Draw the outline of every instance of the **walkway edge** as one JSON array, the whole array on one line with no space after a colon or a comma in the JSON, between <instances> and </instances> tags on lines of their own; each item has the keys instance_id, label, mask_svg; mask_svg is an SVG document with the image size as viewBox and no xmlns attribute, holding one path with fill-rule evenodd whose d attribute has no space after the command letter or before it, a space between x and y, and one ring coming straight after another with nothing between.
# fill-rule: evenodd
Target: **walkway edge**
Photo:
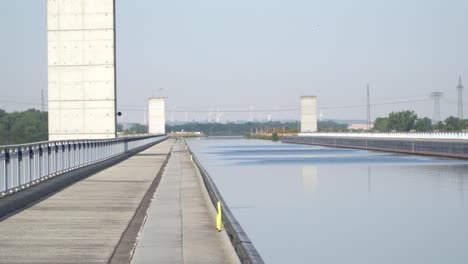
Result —
<instances>
[{"instance_id":1,"label":"walkway edge","mask_svg":"<svg viewBox=\"0 0 468 264\"><path fill-rule=\"evenodd\" d=\"M223 209L222 212L222 219L223 225L229 237L230 241L236 252L241 262L245 264L263 264L264 262L262 258L245 232L230 210L217 188L211 177L202 165L198 159L184 140L185 145L201 175L206 189L207 190L213 206L216 207L218 200L221 204Z\"/></svg>"},{"instance_id":2,"label":"walkway edge","mask_svg":"<svg viewBox=\"0 0 468 264\"><path fill-rule=\"evenodd\" d=\"M152 183L150 187L144 196L134 215L129 223L114 251L108 263L113 264L126 264L130 263L137 245L138 237L145 222L147 217L148 210L151 204L153 196L157 190L163 174L166 168L168 162L172 154L173 146L175 145L172 145L155 178Z\"/></svg>"},{"instance_id":3,"label":"walkway edge","mask_svg":"<svg viewBox=\"0 0 468 264\"><path fill-rule=\"evenodd\" d=\"M72 171L57 175L55 177L22 191L13 194L4 198L0 199L0 222L15 214L36 204L64 189L75 183L84 179L96 173L123 161L138 153L167 139L167 136L158 141L138 148L115 157L102 161L98 163L76 169Z\"/></svg>"}]
</instances>

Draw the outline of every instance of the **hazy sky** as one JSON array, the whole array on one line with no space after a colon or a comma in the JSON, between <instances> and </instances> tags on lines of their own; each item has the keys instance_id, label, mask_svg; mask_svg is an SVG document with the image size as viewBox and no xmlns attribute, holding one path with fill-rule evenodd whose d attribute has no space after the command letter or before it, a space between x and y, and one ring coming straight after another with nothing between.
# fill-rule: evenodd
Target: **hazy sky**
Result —
<instances>
[{"instance_id":1,"label":"hazy sky","mask_svg":"<svg viewBox=\"0 0 468 264\"><path fill-rule=\"evenodd\" d=\"M257 109L298 109L300 95L317 95L324 118L347 119L366 119L366 107L336 108L337 106L366 105L366 84L370 83L372 103L413 101L408 103L372 106L372 118L395 110L412 109L420 115L432 117L433 105L428 99L431 91L442 91L445 95L441 103L442 116L456 115L456 87L459 75L465 78L468 89L468 0L368 0L364 1L262 0L238 0L234 1L204 0L195 1L117 0L117 44L118 106L124 114L123 121L143 121L143 111L129 111L142 108L150 95L158 95L161 87L168 98L167 106L182 112L176 114L176 119L183 120L187 109L189 118L207 118L207 113L196 113L202 110L248 110L250 105ZM46 0L1 1L0 30L0 79L0 107L11 111L31 107L40 108L40 89L47 90L47 67ZM222 118L235 119L249 119L249 113L225 113ZM283 118L298 116L293 112L283 112L278 117ZM468 100L464 100L466 104L465 116L468 116ZM264 118L268 113L254 113Z\"/></svg>"}]
</instances>

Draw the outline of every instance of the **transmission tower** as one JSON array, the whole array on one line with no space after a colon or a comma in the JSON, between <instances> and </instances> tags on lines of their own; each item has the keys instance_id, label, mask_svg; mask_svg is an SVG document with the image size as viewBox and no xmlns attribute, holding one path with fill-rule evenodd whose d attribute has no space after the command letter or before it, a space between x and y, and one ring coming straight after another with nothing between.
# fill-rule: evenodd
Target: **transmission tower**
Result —
<instances>
[{"instance_id":1,"label":"transmission tower","mask_svg":"<svg viewBox=\"0 0 468 264\"><path fill-rule=\"evenodd\" d=\"M461 121L463 118L463 95L462 97L463 92L463 88L464 88L462 84L461 75L459 78L459 82L457 87L458 95L458 117Z\"/></svg>"},{"instance_id":2,"label":"transmission tower","mask_svg":"<svg viewBox=\"0 0 468 264\"><path fill-rule=\"evenodd\" d=\"M441 121L440 110L440 99L443 95L443 93L441 92L435 91L437 92L432 92L430 96L434 101L434 106L433 121L432 119L433 124L436 124Z\"/></svg>"},{"instance_id":3,"label":"transmission tower","mask_svg":"<svg viewBox=\"0 0 468 264\"><path fill-rule=\"evenodd\" d=\"M370 88L368 83L367 88L367 129L369 130L371 127L371 117L370 100Z\"/></svg>"}]
</instances>

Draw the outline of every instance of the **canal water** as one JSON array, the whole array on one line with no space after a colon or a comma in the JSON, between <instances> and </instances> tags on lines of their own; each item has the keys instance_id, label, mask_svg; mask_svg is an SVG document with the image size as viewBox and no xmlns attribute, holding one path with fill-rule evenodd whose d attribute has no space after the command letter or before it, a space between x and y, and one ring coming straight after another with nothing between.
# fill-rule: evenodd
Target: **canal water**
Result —
<instances>
[{"instance_id":1,"label":"canal water","mask_svg":"<svg viewBox=\"0 0 468 264\"><path fill-rule=\"evenodd\" d=\"M268 263L413 263L468 263L468 162L460 160L403 155L379 152L276 143L268 141L248 140L239 138L217 139L204 138L187 140L190 146L211 176L234 214L264 259Z\"/></svg>"}]
</instances>

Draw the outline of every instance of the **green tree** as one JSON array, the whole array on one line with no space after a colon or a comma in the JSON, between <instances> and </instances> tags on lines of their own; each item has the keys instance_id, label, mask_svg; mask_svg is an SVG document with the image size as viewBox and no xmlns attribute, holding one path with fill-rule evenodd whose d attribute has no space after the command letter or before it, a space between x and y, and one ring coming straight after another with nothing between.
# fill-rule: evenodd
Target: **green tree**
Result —
<instances>
[{"instance_id":1,"label":"green tree","mask_svg":"<svg viewBox=\"0 0 468 264\"><path fill-rule=\"evenodd\" d=\"M445 124L441 121L440 121L433 126L434 130L443 131L445 131Z\"/></svg>"},{"instance_id":2,"label":"green tree","mask_svg":"<svg viewBox=\"0 0 468 264\"><path fill-rule=\"evenodd\" d=\"M463 130L463 121L458 118L451 116L445 120L445 126L444 130L447 131L459 131Z\"/></svg>"},{"instance_id":3,"label":"green tree","mask_svg":"<svg viewBox=\"0 0 468 264\"><path fill-rule=\"evenodd\" d=\"M279 141L279 137L277 133L273 133L272 136L272 141Z\"/></svg>"},{"instance_id":4,"label":"green tree","mask_svg":"<svg viewBox=\"0 0 468 264\"><path fill-rule=\"evenodd\" d=\"M318 121L317 126L318 131L321 132L343 132L348 130L348 125L346 124L342 124L329 120L325 121Z\"/></svg>"},{"instance_id":5,"label":"green tree","mask_svg":"<svg viewBox=\"0 0 468 264\"><path fill-rule=\"evenodd\" d=\"M46 141L48 138L48 120L46 112L40 112L39 110L31 109L26 110L28 111L8 113L3 110L0 110L0 145L16 144L42 141Z\"/></svg>"},{"instance_id":6,"label":"green tree","mask_svg":"<svg viewBox=\"0 0 468 264\"><path fill-rule=\"evenodd\" d=\"M389 118L385 117L379 117L375 119L374 125L372 130L377 131L385 132L390 130L389 127Z\"/></svg>"},{"instance_id":7,"label":"green tree","mask_svg":"<svg viewBox=\"0 0 468 264\"><path fill-rule=\"evenodd\" d=\"M134 125L125 131L125 133L130 134L143 134L148 132L148 127L146 125L138 124L134 124Z\"/></svg>"},{"instance_id":8,"label":"green tree","mask_svg":"<svg viewBox=\"0 0 468 264\"><path fill-rule=\"evenodd\" d=\"M418 118L414 111L402 111L400 112L393 112L389 114L388 119L388 127L390 130L403 131L409 131L413 129L414 129L416 120Z\"/></svg>"},{"instance_id":9,"label":"green tree","mask_svg":"<svg viewBox=\"0 0 468 264\"><path fill-rule=\"evenodd\" d=\"M118 123L116 128L117 132L124 132L123 128L123 124Z\"/></svg>"},{"instance_id":10,"label":"green tree","mask_svg":"<svg viewBox=\"0 0 468 264\"><path fill-rule=\"evenodd\" d=\"M421 132L428 132L433 130L431 119L425 117L423 118L417 119L415 124L414 127L416 131Z\"/></svg>"}]
</instances>

